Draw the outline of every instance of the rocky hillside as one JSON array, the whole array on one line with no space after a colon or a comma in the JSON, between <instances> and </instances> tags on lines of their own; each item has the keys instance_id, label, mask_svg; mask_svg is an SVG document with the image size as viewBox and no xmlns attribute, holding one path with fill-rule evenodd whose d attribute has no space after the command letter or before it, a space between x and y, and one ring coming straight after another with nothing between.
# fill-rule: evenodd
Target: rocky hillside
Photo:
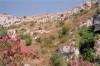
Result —
<instances>
[{"instance_id":1,"label":"rocky hillside","mask_svg":"<svg viewBox=\"0 0 100 66\"><path fill-rule=\"evenodd\" d=\"M74 14L67 18L68 19L52 20L44 23L42 22L35 22L34 20L30 21L26 21L19 24L14 24L9 27L4 27L0 26L0 65L3 66L82 66L80 65L87 66L100 66L100 38L99 29L97 32L93 30L96 28L94 21L95 23L98 15L99 17L100 11L100 7L96 6L96 3L91 9L85 10L81 10L78 14Z\"/></svg>"}]
</instances>

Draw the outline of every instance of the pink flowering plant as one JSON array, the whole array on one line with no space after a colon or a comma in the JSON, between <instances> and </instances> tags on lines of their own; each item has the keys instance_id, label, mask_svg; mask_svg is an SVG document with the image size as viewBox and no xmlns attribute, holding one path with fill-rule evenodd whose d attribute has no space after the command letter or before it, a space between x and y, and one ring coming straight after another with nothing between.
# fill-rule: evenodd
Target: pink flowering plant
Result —
<instances>
[{"instance_id":1,"label":"pink flowering plant","mask_svg":"<svg viewBox=\"0 0 100 66\"><path fill-rule=\"evenodd\" d=\"M17 64L21 64L21 62L23 58L24 57L30 54L31 53L31 49L27 48L29 47L23 46L22 47L21 42L19 38L17 37L13 38L9 37L10 34L10 36L14 33L6 33L6 34L0 37L0 51L2 54L2 58L4 59L0 60L0 65L2 65L2 64L6 66L20 66Z\"/></svg>"}]
</instances>

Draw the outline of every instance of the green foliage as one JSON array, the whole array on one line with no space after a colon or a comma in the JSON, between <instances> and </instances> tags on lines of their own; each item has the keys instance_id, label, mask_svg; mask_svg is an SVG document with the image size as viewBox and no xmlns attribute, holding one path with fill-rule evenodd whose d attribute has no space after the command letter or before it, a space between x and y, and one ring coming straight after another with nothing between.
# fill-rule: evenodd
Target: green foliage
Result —
<instances>
[{"instance_id":1,"label":"green foliage","mask_svg":"<svg viewBox=\"0 0 100 66\"><path fill-rule=\"evenodd\" d=\"M26 45L28 46L32 44L32 40L31 37L27 37L29 38L25 39Z\"/></svg>"},{"instance_id":2,"label":"green foliage","mask_svg":"<svg viewBox=\"0 0 100 66\"><path fill-rule=\"evenodd\" d=\"M64 43L67 39L68 32L68 28L64 26L65 27L62 27L60 31L57 33L59 33L58 38L60 39L60 43Z\"/></svg>"},{"instance_id":3,"label":"green foliage","mask_svg":"<svg viewBox=\"0 0 100 66\"><path fill-rule=\"evenodd\" d=\"M87 13L87 11L83 9L80 10L80 15L82 15L86 13Z\"/></svg>"},{"instance_id":4,"label":"green foliage","mask_svg":"<svg viewBox=\"0 0 100 66\"><path fill-rule=\"evenodd\" d=\"M54 36L50 36L46 38L43 38L43 42L42 40L43 43L43 46L48 47L52 47L55 40L55 37Z\"/></svg>"},{"instance_id":5,"label":"green foliage","mask_svg":"<svg viewBox=\"0 0 100 66\"><path fill-rule=\"evenodd\" d=\"M30 35L26 34L25 35L21 35L21 38L25 40L26 45L29 46L32 44L32 37Z\"/></svg>"},{"instance_id":6,"label":"green foliage","mask_svg":"<svg viewBox=\"0 0 100 66\"><path fill-rule=\"evenodd\" d=\"M53 66L66 66L65 60L63 58L59 53L54 53L51 57L51 61Z\"/></svg>"},{"instance_id":7,"label":"green foliage","mask_svg":"<svg viewBox=\"0 0 100 66\"><path fill-rule=\"evenodd\" d=\"M100 14L100 8L97 8L96 13L99 14Z\"/></svg>"},{"instance_id":8,"label":"green foliage","mask_svg":"<svg viewBox=\"0 0 100 66\"><path fill-rule=\"evenodd\" d=\"M7 34L7 30L3 27L0 27L0 37L5 36Z\"/></svg>"},{"instance_id":9,"label":"green foliage","mask_svg":"<svg viewBox=\"0 0 100 66\"><path fill-rule=\"evenodd\" d=\"M0 42L0 48L2 47L6 47L4 46L10 47L9 43L5 41L6 42Z\"/></svg>"},{"instance_id":10,"label":"green foliage","mask_svg":"<svg viewBox=\"0 0 100 66\"><path fill-rule=\"evenodd\" d=\"M83 58L84 59L89 61L93 61L93 53L94 49L93 49L95 41L95 37L94 39L95 36L90 27L83 27L78 31L78 35L77 38L79 39L77 39L80 51L81 55Z\"/></svg>"},{"instance_id":11,"label":"green foliage","mask_svg":"<svg viewBox=\"0 0 100 66\"><path fill-rule=\"evenodd\" d=\"M78 32L78 37L77 35L78 43L79 45L86 44L94 44L95 41L94 36L95 36L94 33L93 33L91 28L89 27L82 27Z\"/></svg>"},{"instance_id":12,"label":"green foliage","mask_svg":"<svg viewBox=\"0 0 100 66\"><path fill-rule=\"evenodd\" d=\"M83 13L84 11L84 9L81 9L80 12Z\"/></svg>"},{"instance_id":13,"label":"green foliage","mask_svg":"<svg viewBox=\"0 0 100 66\"><path fill-rule=\"evenodd\" d=\"M93 51L94 53L93 49L89 48L84 48L82 51L81 49L82 53L81 51L82 58L91 62L95 61L94 60L94 58Z\"/></svg>"},{"instance_id":14,"label":"green foliage","mask_svg":"<svg viewBox=\"0 0 100 66\"><path fill-rule=\"evenodd\" d=\"M36 39L36 43L37 42L41 44L41 47L52 47L55 40L55 37L50 35L51 36L45 37L40 37Z\"/></svg>"},{"instance_id":15,"label":"green foliage","mask_svg":"<svg viewBox=\"0 0 100 66\"><path fill-rule=\"evenodd\" d=\"M59 32L59 38L62 38L68 34L68 28L66 27L62 27L60 31Z\"/></svg>"}]
</instances>

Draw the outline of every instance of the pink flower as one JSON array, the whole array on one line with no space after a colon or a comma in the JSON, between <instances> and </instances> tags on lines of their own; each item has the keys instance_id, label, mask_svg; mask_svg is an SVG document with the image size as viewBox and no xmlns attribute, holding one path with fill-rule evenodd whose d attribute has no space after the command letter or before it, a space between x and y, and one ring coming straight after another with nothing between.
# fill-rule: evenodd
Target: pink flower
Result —
<instances>
[{"instance_id":1,"label":"pink flower","mask_svg":"<svg viewBox=\"0 0 100 66\"><path fill-rule=\"evenodd\" d=\"M0 38L0 42L3 42L5 40L1 39Z\"/></svg>"},{"instance_id":2,"label":"pink flower","mask_svg":"<svg viewBox=\"0 0 100 66\"><path fill-rule=\"evenodd\" d=\"M12 44L12 41L10 39L6 41L9 42L7 43Z\"/></svg>"},{"instance_id":3,"label":"pink flower","mask_svg":"<svg viewBox=\"0 0 100 66\"><path fill-rule=\"evenodd\" d=\"M14 32L7 32L7 35L13 35Z\"/></svg>"},{"instance_id":4,"label":"pink flower","mask_svg":"<svg viewBox=\"0 0 100 66\"><path fill-rule=\"evenodd\" d=\"M30 53L30 49L24 46L22 47L21 48L21 54L25 55L29 53Z\"/></svg>"},{"instance_id":5,"label":"pink flower","mask_svg":"<svg viewBox=\"0 0 100 66\"><path fill-rule=\"evenodd\" d=\"M1 38L5 40L5 41L9 39L9 37L8 36L4 36Z\"/></svg>"},{"instance_id":6,"label":"pink flower","mask_svg":"<svg viewBox=\"0 0 100 66\"><path fill-rule=\"evenodd\" d=\"M15 46L13 46L11 50L12 50L13 53L16 53L19 48L16 44Z\"/></svg>"}]
</instances>

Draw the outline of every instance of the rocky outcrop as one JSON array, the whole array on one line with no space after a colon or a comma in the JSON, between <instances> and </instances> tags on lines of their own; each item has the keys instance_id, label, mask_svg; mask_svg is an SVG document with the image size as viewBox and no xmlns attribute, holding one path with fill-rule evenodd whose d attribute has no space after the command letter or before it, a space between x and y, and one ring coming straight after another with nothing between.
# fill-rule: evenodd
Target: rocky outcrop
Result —
<instances>
[{"instance_id":1,"label":"rocky outcrop","mask_svg":"<svg viewBox=\"0 0 100 66\"><path fill-rule=\"evenodd\" d=\"M74 58L78 58L79 56L79 49L75 47L72 45L65 45L67 46L62 46L64 47L59 48L59 52L64 56L66 57L67 61Z\"/></svg>"}]
</instances>

